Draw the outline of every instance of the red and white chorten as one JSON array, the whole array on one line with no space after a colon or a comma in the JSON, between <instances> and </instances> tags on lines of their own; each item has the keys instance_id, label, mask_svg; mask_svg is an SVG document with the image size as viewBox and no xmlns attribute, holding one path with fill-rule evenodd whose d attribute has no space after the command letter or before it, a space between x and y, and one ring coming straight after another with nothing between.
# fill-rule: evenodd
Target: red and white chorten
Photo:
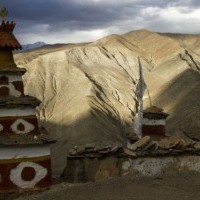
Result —
<instances>
[{"instance_id":1,"label":"red and white chorten","mask_svg":"<svg viewBox=\"0 0 200 200\"><path fill-rule=\"evenodd\" d=\"M167 136L165 134L165 130L166 120L168 116L168 114L163 112L163 109L154 106L147 108L143 113L142 132L142 137L147 136L163 137Z\"/></svg>"},{"instance_id":2,"label":"red and white chorten","mask_svg":"<svg viewBox=\"0 0 200 200\"><path fill-rule=\"evenodd\" d=\"M13 50L21 49L21 46L14 36L12 32L15 26L14 22L2 22L0 25L0 192L11 192L27 190L39 190L44 188L48 188L51 184L51 160L50 143L54 141L47 140L46 132L42 133L38 125L38 121L36 117L36 108L40 103L40 101L34 97L24 95L24 88L22 80L22 75L27 71L24 69L17 68L13 58Z\"/></svg>"}]
</instances>

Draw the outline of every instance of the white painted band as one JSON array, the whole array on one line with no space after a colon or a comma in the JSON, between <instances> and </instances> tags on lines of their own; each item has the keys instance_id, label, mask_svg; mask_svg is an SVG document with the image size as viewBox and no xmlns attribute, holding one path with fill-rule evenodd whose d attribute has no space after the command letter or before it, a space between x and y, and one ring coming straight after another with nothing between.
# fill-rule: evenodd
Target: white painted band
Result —
<instances>
[{"instance_id":1,"label":"white painted band","mask_svg":"<svg viewBox=\"0 0 200 200\"><path fill-rule=\"evenodd\" d=\"M5 148L1 147L0 150L0 160L12 159L27 158L31 158L43 156L49 156L50 154L50 147L47 145L43 146L37 146L27 147L23 146L23 148L17 147L7 147Z\"/></svg>"},{"instance_id":2,"label":"white painted band","mask_svg":"<svg viewBox=\"0 0 200 200\"><path fill-rule=\"evenodd\" d=\"M20 75L16 75L12 74L14 75L10 74L3 74L5 75L1 75L1 77L4 76L8 77L8 82L21 81L22 81L22 76Z\"/></svg>"},{"instance_id":3,"label":"white painted band","mask_svg":"<svg viewBox=\"0 0 200 200\"><path fill-rule=\"evenodd\" d=\"M36 109L34 108L28 107L24 107L26 108L11 108L13 109L6 108L8 109L4 108L0 109L0 117L4 117L15 116L26 116L35 115L36 113Z\"/></svg>"},{"instance_id":4,"label":"white painted band","mask_svg":"<svg viewBox=\"0 0 200 200\"><path fill-rule=\"evenodd\" d=\"M158 120L152 119L143 118L143 125L153 125L151 126L161 125L165 126L166 125L166 121L167 120L163 119Z\"/></svg>"},{"instance_id":5,"label":"white painted band","mask_svg":"<svg viewBox=\"0 0 200 200\"><path fill-rule=\"evenodd\" d=\"M2 87L7 87L9 90L9 95L17 97L21 96L21 92L15 89L14 85L11 83L7 84L9 85L0 85L0 89Z\"/></svg>"},{"instance_id":6,"label":"white painted band","mask_svg":"<svg viewBox=\"0 0 200 200\"><path fill-rule=\"evenodd\" d=\"M35 127L34 125L23 119L17 119L11 126L12 131L16 133L17 134L23 134L31 132ZM24 128L24 130L18 130L18 126L19 124L23 124Z\"/></svg>"},{"instance_id":7,"label":"white painted band","mask_svg":"<svg viewBox=\"0 0 200 200\"><path fill-rule=\"evenodd\" d=\"M47 169L40 165L36 163L30 162L21 162L17 167L11 170L10 176L10 180L16 185L24 189L25 188L31 188L33 187L47 175ZM34 168L35 172L36 172L35 176L32 180L28 181L23 180L21 174L23 170L25 167L29 167Z\"/></svg>"}]
</instances>

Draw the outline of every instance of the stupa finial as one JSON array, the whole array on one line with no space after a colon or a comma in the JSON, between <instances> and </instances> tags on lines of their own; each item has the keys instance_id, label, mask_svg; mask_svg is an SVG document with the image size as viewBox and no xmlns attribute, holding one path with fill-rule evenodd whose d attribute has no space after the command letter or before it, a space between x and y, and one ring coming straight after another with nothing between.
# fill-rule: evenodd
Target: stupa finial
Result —
<instances>
[{"instance_id":1,"label":"stupa finial","mask_svg":"<svg viewBox=\"0 0 200 200\"><path fill-rule=\"evenodd\" d=\"M5 19L5 18L8 14L8 12L5 6L1 6L3 7L0 7L0 14L2 21L2 23Z\"/></svg>"}]
</instances>

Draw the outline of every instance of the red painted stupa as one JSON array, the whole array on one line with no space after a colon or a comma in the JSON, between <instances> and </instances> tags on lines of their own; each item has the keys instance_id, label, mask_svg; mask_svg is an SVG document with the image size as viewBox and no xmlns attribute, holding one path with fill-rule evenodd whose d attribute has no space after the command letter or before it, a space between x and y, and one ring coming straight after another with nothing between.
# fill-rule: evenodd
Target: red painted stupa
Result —
<instances>
[{"instance_id":1,"label":"red painted stupa","mask_svg":"<svg viewBox=\"0 0 200 200\"><path fill-rule=\"evenodd\" d=\"M24 94L24 88L22 80L22 76L26 71L25 69L17 68L13 58L13 50L17 50L22 48L21 46L13 34L15 23L2 20L0 27L0 192L11 192L29 190L39 190L44 188L48 188L51 184L51 157L50 146L51 140L47 140L47 133L43 133L39 127L36 115L36 108L40 103L40 101L34 97L28 96Z\"/></svg>"},{"instance_id":2,"label":"red painted stupa","mask_svg":"<svg viewBox=\"0 0 200 200\"><path fill-rule=\"evenodd\" d=\"M155 106L152 106L143 111L143 115L142 130L142 136L147 136L161 137L165 137L165 131L166 119L170 115L162 111L164 110Z\"/></svg>"}]
</instances>

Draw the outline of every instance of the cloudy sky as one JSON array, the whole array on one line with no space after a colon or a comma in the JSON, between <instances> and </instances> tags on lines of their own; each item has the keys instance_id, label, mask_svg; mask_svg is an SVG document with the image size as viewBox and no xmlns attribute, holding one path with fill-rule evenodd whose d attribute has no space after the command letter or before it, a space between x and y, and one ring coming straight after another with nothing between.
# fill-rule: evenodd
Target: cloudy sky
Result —
<instances>
[{"instance_id":1,"label":"cloudy sky","mask_svg":"<svg viewBox=\"0 0 200 200\"><path fill-rule=\"evenodd\" d=\"M148 29L153 31L164 32L193 33L200 33L200 0L0 0L0 6L6 6L9 12L8 19L17 22L17 26L15 30L16 35L22 44L27 43L33 43L39 41L43 41L47 43L69 43L93 41L109 34L121 34L132 30L141 29Z\"/></svg>"}]
</instances>

